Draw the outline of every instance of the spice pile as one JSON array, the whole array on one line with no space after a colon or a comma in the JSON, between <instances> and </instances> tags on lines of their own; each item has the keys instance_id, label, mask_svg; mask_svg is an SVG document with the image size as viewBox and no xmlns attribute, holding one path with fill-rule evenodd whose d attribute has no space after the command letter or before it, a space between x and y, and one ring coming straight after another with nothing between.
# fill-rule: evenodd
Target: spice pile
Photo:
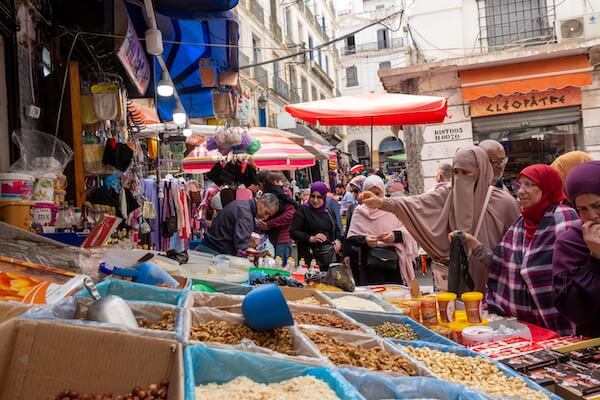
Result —
<instances>
[{"instance_id":1,"label":"spice pile","mask_svg":"<svg viewBox=\"0 0 600 400\"><path fill-rule=\"evenodd\" d=\"M132 400L136 399L141 400L148 400L167 399L169 382L167 380L163 380L159 385L155 384L151 384L148 388L134 387L132 391L124 395L114 395L111 393L95 394L85 393L81 393L71 390L65 390L55 395L48 396L47 400Z\"/></svg>"},{"instance_id":2,"label":"spice pile","mask_svg":"<svg viewBox=\"0 0 600 400\"><path fill-rule=\"evenodd\" d=\"M308 287L312 289L317 290L332 292L343 292L343 290L342 289L335 286L319 282L315 282L317 283L312 283L308 284Z\"/></svg>"},{"instance_id":3,"label":"spice pile","mask_svg":"<svg viewBox=\"0 0 600 400\"><path fill-rule=\"evenodd\" d=\"M500 398L515 398L533 400L548 399L545 395L527 387L524 381L515 377L506 377L492 362L480 357L461 356L451 353L443 352L424 347L418 348L407 346L403 349L422 362L441 379L448 381L460 383L472 388L482 391L492 396Z\"/></svg>"},{"instance_id":4,"label":"spice pile","mask_svg":"<svg viewBox=\"0 0 600 400\"><path fill-rule=\"evenodd\" d=\"M355 296L343 296L341 297L332 299L332 301L336 307L343 309L365 311L381 312L385 312L385 309L381 306L373 301L365 299Z\"/></svg>"},{"instance_id":5,"label":"spice pile","mask_svg":"<svg viewBox=\"0 0 600 400\"><path fill-rule=\"evenodd\" d=\"M241 376L225 384L220 385L216 384L211 384L198 386L195 391L197 399L210 400L227 400L231 399L258 400L270 399L287 400L337 400L340 398L329 387L326 383L311 376L304 376L295 378L277 383L269 384L263 384L257 383L243 376Z\"/></svg>"},{"instance_id":6,"label":"spice pile","mask_svg":"<svg viewBox=\"0 0 600 400\"><path fill-rule=\"evenodd\" d=\"M324 313L302 312L293 312L293 317L296 323L303 324L315 325L334 328L345 330L360 330L360 327L345 319L335 314Z\"/></svg>"},{"instance_id":7,"label":"spice pile","mask_svg":"<svg viewBox=\"0 0 600 400\"><path fill-rule=\"evenodd\" d=\"M288 329L284 328L280 328L272 331L255 331L243 324L224 321L209 321L193 325L191 329L191 339L206 342L215 342L232 345L240 344L243 339L247 339L251 340L260 347L265 347L277 352L289 355L296 355L291 335Z\"/></svg>"},{"instance_id":8,"label":"spice pile","mask_svg":"<svg viewBox=\"0 0 600 400\"><path fill-rule=\"evenodd\" d=\"M138 323L140 327L148 329L160 330L167 331L173 331L175 322L175 314L171 311L164 311L161 316L161 320L157 322L153 322L145 318L138 319Z\"/></svg>"},{"instance_id":9,"label":"spice pile","mask_svg":"<svg viewBox=\"0 0 600 400\"><path fill-rule=\"evenodd\" d=\"M379 346L367 347L345 343L321 333L313 331L304 328L303 331L317 347L321 353L331 360L335 365L348 365L365 368L375 371L387 371L394 372L405 375L416 375L416 369L410 362L400 355L392 355Z\"/></svg>"},{"instance_id":10,"label":"spice pile","mask_svg":"<svg viewBox=\"0 0 600 400\"><path fill-rule=\"evenodd\" d=\"M411 326L406 324L398 323L392 323L387 321L382 324L374 326L372 327L375 331L380 337L396 339L413 341L418 339L417 335Z\"/></svg>"}]
</instances>

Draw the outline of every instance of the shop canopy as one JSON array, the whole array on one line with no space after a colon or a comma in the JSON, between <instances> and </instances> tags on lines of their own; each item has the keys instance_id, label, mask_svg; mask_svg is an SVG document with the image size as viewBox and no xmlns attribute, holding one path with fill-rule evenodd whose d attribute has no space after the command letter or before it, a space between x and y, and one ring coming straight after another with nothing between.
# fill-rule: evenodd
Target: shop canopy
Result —
<instances>
[{"instance_id":1,"label":"shop canopy","mask_svg":"<svg viewBox=\"0 0 600 400\"><path fill-rule=\"evenodd\" d=\"M250 157L259 168L266 170L292 170L309 167L315 165L315 157L308 151L289 139L279 134L277 130L265 128L251 128L249 133L252 138L258 139L261 143L261 147L259 151ZM187 173L206 173L213 167L215 163L236 157L240 159L246 158L245 154L224 156L216 150L210 151L206 148L206 144L204 143L191 152L183 161L183 170Z\"/></svg>"},{"instance_id":2,"label":"shop canopy","mask_svg":"<svg viewBox=\"0 0 600 400\"><path fill-rule=\"evenodd\" d=\"M158 12L171 17L180 18L197 18L208 12L228 11L238 5L238 0L156 0L156 5L155 6Z\"/></svg>"},{"instance_id":3,"label":"shop canopy","mask_svg":"<svg viewBox=\"0 0 600 400\"><path fill-rule=\"evenodd\" d=\"M230 11L223 12L209 12L200 14L195 18L182 19L174 18L161 14L156 14L158 27L163 36L163 57L189 119L212 117L214 113L212 104L214 85L201 80L200 65L213 71L209 76L221 77L224 72L236 72L238 68L238 48L239 34L236 14ZM147 28L143 8L127 1L127 10L139 36L144 38L144 33ZM175 107L175 97L158 97L157 108L162 121L172 121L172 112ZM161 78L162 70L156 61L154 78L157 83Z\"/></svg>"},{"instance_id":4,"label":"shop canopy","mask_svg":"<svg viewBox=\"0 0 600 400\"><path fill-rule=\"evenodd\" d=\"M592 66L586 54L572 56L484 68L464 70L459 73L464 101L469 101L484 97L492 98L501 95L507 96L516 93L528 93L532 91L545 91L551 89L561 89L568 86L579 87L592 85Z\"/></svg>"},{"instance_id":5,"label":"shop canopy","mask_svg":"<svg viewBox=\"0 0 600 400\"><path fill-rule=\"evenodd\" d=\"M286 105L284 109L294 117L315 125L332 126L380 126L440 123L445 119L447 111L447 100L440 97L424 96L389 93L375 93L363 95L339 97L304 103Z\"/></svg>"}]
</instances>

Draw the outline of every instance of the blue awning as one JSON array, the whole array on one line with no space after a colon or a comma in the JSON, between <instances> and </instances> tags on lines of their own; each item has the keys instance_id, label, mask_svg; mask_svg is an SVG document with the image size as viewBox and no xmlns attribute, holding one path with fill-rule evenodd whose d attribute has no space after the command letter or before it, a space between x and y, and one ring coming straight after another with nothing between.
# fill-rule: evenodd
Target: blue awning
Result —
<instances>
[{"instance_id":1,"label":"blue awning","mask_svg":"<svg viewBox=\"0 0 600 400\"><path fill-rule=\"evenodd\" d=\"M208 59L215 68L217 74L226 71L238 71L238 50L236 46L239 40L237 17L232 11L223 12L203 13L201 19L179 19L157 14L157 24L163 35L164 48L163 56L170 74L187 114L189 118L203 118L213 116L212 97L213 88L204 87L200 78L199 66L201 59ZM160 118L164 121L172 121L172 111L175 106L175 97L167 98L159 97L157 106ZM128 10L138 33L142 37L146 27L141 8L128 2ZM161 78L162 70L155 59L154 63L155 69L154 76L157 82ZM153 84L149 92L153 92ZM218 45L228 45L228 47Z\"/></svg>"},{"instance_id":2,"label":"blue awning","mask_svg":"<svg viewBox=\"0 0 600 400\"><path fill-rule=\"evenodd\" d=\"M185 19L188 18L203 18L201 14L208 12L228 11L238 5L238 0L156 0L156 8L159 13L172 17Z\"/></svg>"}]
</instances>

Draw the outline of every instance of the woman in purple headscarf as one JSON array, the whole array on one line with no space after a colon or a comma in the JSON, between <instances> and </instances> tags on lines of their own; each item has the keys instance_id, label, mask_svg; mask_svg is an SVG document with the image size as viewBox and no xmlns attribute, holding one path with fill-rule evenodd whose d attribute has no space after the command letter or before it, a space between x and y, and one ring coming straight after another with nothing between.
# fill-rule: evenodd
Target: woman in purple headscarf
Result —
<instances>
[{"instance_id":1,"label":"woman in purple headscarf","mask_svg":"<svg viewBox=\"0 0 600 400\"><path fill-rule=\"evenodd\" d=\"M590 161L579 165L570 172L566 181L566 188L568 196L578 213L581 221L563 232L556 240L553 261L553 282L556 308L567 318L576 324L577 333L591 337L600 337L600 303L598 295L600 291L600 161Z\"/></svg>"},{"instance_id":2,"label":"woman in purple headscarf","mask_svg":"<svg viewBox=\"0 0 600 400\"><path fill-rule=\"evenodd\" d=\"M311 184L309 200L297 209L292 221L290 232L291 237L296 241L298 248L298 254L299 258L303 258L308 265L313 258L317 261L322 270L327 270L331 262L337 262L336 254L340 251L342 234L336 222L335 214L326 206L326 199L328 191L327 185L324 182L318 181Z\"/></svg>"}]
</instances>

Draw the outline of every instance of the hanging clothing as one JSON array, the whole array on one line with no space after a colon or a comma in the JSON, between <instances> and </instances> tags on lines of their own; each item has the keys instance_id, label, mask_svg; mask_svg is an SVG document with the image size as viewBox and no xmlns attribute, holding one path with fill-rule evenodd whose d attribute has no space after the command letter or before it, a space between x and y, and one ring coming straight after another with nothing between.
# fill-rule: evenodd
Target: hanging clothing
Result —
<instances>
[{"instance_id":1,"label":"hanging clothing","mask_svg":"<svg viewBox=\"0 0 600 400\"><path fill-rule=\"evenodd\" d=\"M550 329L562 335L569 335L574 333L574 326L554 307L554 294L552 286L552 262L556 237L570 227L575 225L578 219L574 210L564 205L554 205L547 210L539 223L528 247L526 243L526 230L524 217L520 217L509 229L500 243L494 250L489 275L487 299L488 307L495 308L508 315L516 317L521 320Z\"/></svg>"},{"instance_id":2,"label":"hanging clothing","mask_svg":"<svg viewBox=\"0 0 600 400\"><path fill-rule=\"evenodd\" d=\"M600 303L597 299L600 292L600 258L592 255L583 237L582 226L582 221L578 221L574 226L568 228L558 236L554 249L553 266L553 281L555 304L556 308L567 318L576 324L576 333L590 337L600 337ZM586 193L600 195L600 161L590 161L577 166L572 170L567 179L566 186L570 199L574 203L578 195Z\"/></svg>"},{"instance_id":3,"label":"hanging clothing","mask_svg":"<svg viewBox=\"0 0 600 400\"><path fill-rule=\"evenodd\" d=\"M476 175L474 177L462 176L454 178L451 186L442 187L435 191L416 196L398 197L385 199L381 210L391 212L396 215L420 246L436 261L447 266L450 249L448 234L455 230L462 230L472 233L476 230L488 190L494 179L494 173L486 152L477 146L469 145L457 151L454 160L454 168L461 168ZM519 215L519 204L510 194L494 187L491 193L488 204L484 212L478 239L491 249L499 243L506 230ZM475 283L475 290L484 292L489 270L475 258L471 257L469 261L469 271Z\"/></svg>"},{"instance_id":4,"label":"hanging clothing","mask_svg":"<svg viewBox=\"0 0 600 400\"><path fill-rule=\"evenodd\" d=\"M157 183L156 179L143 179L143 194L145 198L149 201L153 203L155 210L160 210L159 206L158 195L158 190ZM160 224L161 218L155 218L155 219L148 221L152 229L151 236L151 246L154 246L155 249L160 249Z\"/></svg>"},{"instance_id":5,"label":"hanging clothing","mask_svg":"<svg viewBox=\"0 0 600 400\"><path fill-rule=\"evenodd\" d=\"M399 260L399 269L401 277L406 284L409 284L415 277L413 262L418 253L418 247L417 243L395 215L389 212L378 209L371 209L363 205L359 205L354 211L350 227L346 237L350 238L358 236L363 238L369 235L379 236L379 235L390 232L402 232L402 241L394 244ZM378 187L382 195L385 190L384 183L378 176L374 175L367 178L363 186L366 191L374 187ZM368 275L370 271L362 269ZM386 245L381 242L380 245Z\"/></svg>"}]
</instances>

